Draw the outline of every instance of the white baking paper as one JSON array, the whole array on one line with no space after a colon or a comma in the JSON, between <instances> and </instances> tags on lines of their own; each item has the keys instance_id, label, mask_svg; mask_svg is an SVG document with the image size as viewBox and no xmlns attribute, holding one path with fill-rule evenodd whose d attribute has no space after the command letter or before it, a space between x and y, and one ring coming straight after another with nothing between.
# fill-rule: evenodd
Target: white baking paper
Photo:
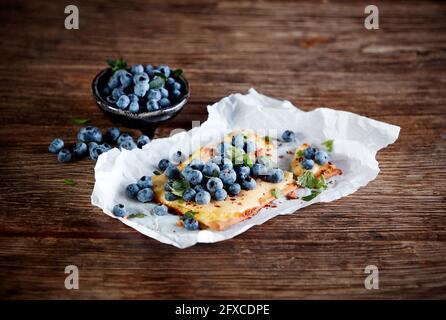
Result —
<instances>
[{"instance_id":1,"label":"white baking paper","mask_svg":"<svg viewBox=\"0 0 446 320\"><path fill-rule=\"evenodd\" d=\"M261 224L278 215L295 213L298 209L317 202L330 202L350 194L374 180L379 172L378 163L375 158L377 151L396 141L400 131L399 127L374 120L348 112L322 108L307 112L300 110L287 101L282 101L259 94L254 89L250 89L248 95L233 94L208 107L209 120L186 132L180 132L170 137L153 140L142 149L135 149L131 151L114 149L100 156L95 167L95 185L91 198L92 204L101 208L105 214L120 221L144 234L161 242L181 248L192 246L198 242L209 243L225 240L236 236L256 225ZM291 151L304 142L318 145L329 139L334 139L334 149L330 155L333 163L343 171L343 175L331 181L329 188L311 201L277 199L275 207L264 208L255 216L220 232L207 230L189 231L177 226L178 215L155 216L150 211L155 204L148 203L144 204L128 198L125 193L126 186L137 181L142 175L152 175L160 159L169 157L177 150L190 153L203 145L220 140L222 136L235 129L245 129L264 130L266 135L278 138L279 165L282 169L290 170ZM114 205L120 203L125 204L129 213L145 213L147 217L129 219L117 218L111 213ZM285 129L296 131L298 140L293 143L280 143L280 136Z\"/></svg>"}]
</instances>

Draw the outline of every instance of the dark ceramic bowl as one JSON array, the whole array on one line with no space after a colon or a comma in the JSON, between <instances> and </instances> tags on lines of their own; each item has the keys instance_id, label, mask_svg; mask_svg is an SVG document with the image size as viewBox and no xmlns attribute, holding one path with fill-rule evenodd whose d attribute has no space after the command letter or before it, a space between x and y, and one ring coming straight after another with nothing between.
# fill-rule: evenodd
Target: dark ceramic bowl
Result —
<instances>
[{"instance_id":1,"label":"dark ceramic bowl","mask_svg":"<svg viewBox=\"0 0 446 320\"><path fill-rule=\"evenodd\" d=\"M98 106L104 113L111 117L113 121L130 128L140 129L143 133L152 137L155 130L158 125L176 116L185 105L190 97L190 90L188 82L183 76L176 77L175 80L180 83L182 87L181 91L182 95L181 99L172 106L155 111L148 112L133 113L126 110L119 109L115 106L107 101L105 96L102 94L103 90L107 85L108 80L112 76L112 72L111 68L107 68L97 74L92 83L92 92Z\"/></svg>"}]
</instances>

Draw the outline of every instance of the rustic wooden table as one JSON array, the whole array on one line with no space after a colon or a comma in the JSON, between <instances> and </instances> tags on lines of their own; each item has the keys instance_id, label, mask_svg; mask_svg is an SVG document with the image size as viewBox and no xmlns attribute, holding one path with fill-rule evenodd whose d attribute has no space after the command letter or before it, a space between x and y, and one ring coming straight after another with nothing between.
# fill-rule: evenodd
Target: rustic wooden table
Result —
<instances>
[{"instance_id":1,"label":"rustic wooden table","mask_svg":"<svg viewBox=\"0 0 446 320\"><path fill-rule=\"evenodd\" d=\"M233 1L76 1L80 12L80 30L64 29L64 3L56 1L28 1L6 0L0 6L1 33L0 146L0 298L138 298L156 299L213 298L446 298L446 184L446 108L446 5L432 2L379 2L381 29L372 31L364 29L364 2L346 1L340 3L305 1L261 2ZM233 92L245 92L252 87L265 94L289 100L306 111L322 105L349 111L401 126L401 135L396 143L378 154L381 172L376 180L352 195L332 203L313 205L296 214L278 217L233 239L215 244L202 244L183 250L157 242L108 217L89 203L94 181L94 163L88 159L62 166L46 149L50 141L59 136L72 143L79 127L68 122L74 117L87 117L95 125L105 129L113 124L96 107L90 91L91 80L104 65L104 59L120 55L130 62L166 63L184 69L192 88L192 99L179 116L156 131L156 137L167 136L172 128L190 128L192 120L206 120L206 106ZM379 290L365 290L364 285L364 267L373 264L380 269ZM77 264L80 274L80 290L65 290L64 267ZM76 180L76 186L63 185L64 178Z\"/></svg>"}]
</instances>

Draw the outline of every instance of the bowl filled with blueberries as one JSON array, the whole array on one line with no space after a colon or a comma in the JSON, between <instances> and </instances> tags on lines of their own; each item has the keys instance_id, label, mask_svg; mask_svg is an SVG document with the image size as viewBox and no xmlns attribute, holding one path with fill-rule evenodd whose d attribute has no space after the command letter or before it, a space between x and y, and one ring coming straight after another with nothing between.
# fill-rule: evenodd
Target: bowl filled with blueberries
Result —
<instances>
[{"instance_id":1,"label":"bowl filled with blueberries","mask_svg":"<svg viewBox=\"0 0 446 320\"><path fill-rule=\"evenodd\" d=\"M189 84L183 75L182 69L173 70L167 65L154 66L138 64L128 67L124 59L107 60L110 67L99 72L92 82L92 92L97 104L100 109L114 120L128 127L140 129L151 137L157 125L172 118L180 112L187 102L190 96Z\"/></svg>"}]
</instances>

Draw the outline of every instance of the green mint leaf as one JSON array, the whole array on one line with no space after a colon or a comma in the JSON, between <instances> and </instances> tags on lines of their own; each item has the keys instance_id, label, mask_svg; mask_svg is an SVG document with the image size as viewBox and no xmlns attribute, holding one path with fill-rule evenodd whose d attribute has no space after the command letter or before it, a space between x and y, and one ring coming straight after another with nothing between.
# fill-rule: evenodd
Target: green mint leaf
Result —
<instances>
[{"instance_id":1,"label":"green mint leaf","mask_svg":"<svg viewBox=\"0 0 446 320\"><path fill-rule=\"evenodd\" d=\"M296 151L296 157L300 158L304 156L304 150L300 150Z\"/></svg>"},{"instance_id":2,"label":"green mint leaf","mask_svg":"<svg viewBox=\"0 0 446 320\"><path fill-rule=\"evenodd\" d=\"M327 185L325 180L323 176L320 177L320 179L316 178L312 172L310 171L306 171L303 175L299 177L297 181L299 185L305 188L314 189L318 190L321 189L326 189Z\"/></svg>"},{"instance_id":3,"label":"green mint leaf","mask_svg":"<svg viewBox=\"0 0 446 320\"><path fill-rule=\"evenodd\" d=\"M175 180L170 188L172 193L180 197L182 197L184 192L185 191L190 188L190 184L187 180L183 179L179 180Z\"/></svg>"},{"instance_id":4,"label":"green mint leaf","mask_svg":"<svg viewBox=\"0 0 446 320\"><path fill-rule=\"evenodd\" d=\"M142 213L135 213L134 214L130 214L126 217L129 219L134 218L142 218L146 217L146 215Z\"/></svg>"},{"instance_id":5,"label":"green mint leaf","mask_svg":"<svg viewBox=\"0 0 446 320\"><path fill-rule=\"evenodd\" d=\"M191 210L187 211L181 218L182 221L183 219L183 221L187 219L194 219L194 218L197 213L198 212L195 212Z\"/></svg>"},{"instance_id":6,"label":"green mint leaf","mask_svg":"<svg viewBox=\"0 0 446 320\"><path fill-rule=\"evenodd\" d=\"M76 182L74 180L70 179L64 179L63 182L65 185L76 185Z\"/></svg>"},{"instance_id":7,"label":"green mint leaf","mask_svg":"<svg viewBox=\"0 0 446 320\"><path fill-rule=\"evenodd\" d=\"M167 80L167 77L163 74L165 73L158 72L154 72L154 75L160 77L164 80Z\"/></svg>"},{"instance_id":8,"label":"green mint leaf","mask_svg":"<svg viewBox=\"0 0 446 320\"><path fill-rule=\"evenodd\" d=\"M253 166L254 162L252 158L249 154L244 154L243 157L243 161L244 165L248 166L250 168Z\"/></svg>"},{"instance_id":9,"label":"green mint leaf","mask_svg":"<svg viewBox=\"0 0 446 320\"><path fill-rule=\"evenodd\" d=\"M271 192L272 195L277 199L282 197L283 195L281 190L276 188L277 189L273 189Z\"/></svg>"},{"instance_id":10,"label":"green mint leaf","mask_svg":"<svg viewBox=\"0 0 446 320\"><path fill-rule=\"evenodd\" d=\"M160 175L163 173L159 172L161 171L155 170L153 172L154 175Z\"/></svg>"},{"instance_id":11,"label":"green mint leaf","mask_svg":"<svg viewBox=\"0 0 446 320\"><path fill-rule=\"evenodd\" d=\"M127 62L121 58L119 58L115 60L111 59L107 59L107 64L111 67L113 72L116 72L117 70L124 69L127 67Z\"/></svg>"},{"instance_id":12,"label":"green mint leaf","mask_svg":"<svg viewBox=\"0 0 446 320\"><path fill-rule=\"evenodd\" d=\"M333 146L334 140L327 140L323 142L322 141L322 146L323 144L328 152L332 152L333 150Z\"/></svg>"},{"instance_id":13,"label":"green mint leaf","mask_svg":"<svg viewBox=\"0 0 446 320\"><path fill-rule=\"evenodd\" d=\"M173 77L177 77L176 78L181 76L183 74L183 70L181 69L175 69L172 73Z\"/></svg>"},{"instance_id":14,"label":"green mint leaf","mask_svg":"<svg viewBox=\"0 0 446 320\"><path fill-rule=\"evenodd\" d=\"M244 152L243 150L233 146L232 146L228 148L228 151L232 162L237 165L245 163L244 162Z\"/></svg>"},{"instance_id":15,"label":"green mint leaf","mask_svg":"<svg viewBox=\"0 0 446 320\"><path fill-rule=\"evenodd\" d=\"M73 118L69 121L73 124L78 125L83 125L90 122L90 119L78 118Z\"/></svg>"},{"instance_id":16,"label":"green mint leaf","mask_svg":"<svg viewBox=\"0 0 446 320\"><path fill-rule=\"evenodd\" d=\"M312 191L312 193L310 195L302 197L301 199L305 201L310 201L314 199L316 197L322 192L320 191Z\"/></svg>"},{"instance_id":17,"label":"green mint leaf","mask_svg":"<svg viewBox=\"0 0 446 320\"><path fill-rule=\"evenodd\" d=\"M150 89L154 89L155 90L159 89L164 86L165 81L164 80L163 78L158 76L159 77L154 77L153 80L150 81L149 84Z\"/></svg>"}]
</instances>

